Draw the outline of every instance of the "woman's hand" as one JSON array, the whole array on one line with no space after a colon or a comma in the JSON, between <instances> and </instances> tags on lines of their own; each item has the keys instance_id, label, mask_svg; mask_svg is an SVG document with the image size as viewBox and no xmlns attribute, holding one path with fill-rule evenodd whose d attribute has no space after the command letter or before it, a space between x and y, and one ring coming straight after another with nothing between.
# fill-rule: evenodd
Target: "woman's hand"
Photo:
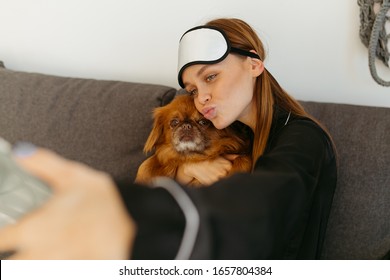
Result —
<instances>
[{"instance_id":1,"label":"woman's hand","mask_svg":"<svg viewBox=\"0 0 390 280\"><path fill-rule=\"evenodd\" d=\"M0 230L0 251L17 251L11 258L20 259L126 259L130 256L130 252L135 234L135 227L123 204L119 195L112 181L108 175L91 169L84 165L66 160L47 150L37 149L32 155L16 159L27 171L47 182L53 188L53 196L42 207L26 215L17 223L6 227Z\"/></svg>"},{"instance_id":2,"label":"woman's hand","mask_svg":"<svg viewBox=\"0 0 390 280\"><path fill-rule=\"evenodd\" d=\"M226 176L232 168L232 161L239 155L227 155L223 157L218 157L217 159L210 161L206 161L195 163L187 163L180 166L177 172L176 176L176 180L180 183L186 185L196 178L201 184L206 186L211 184Z\"/></svg>"}]
</instances>

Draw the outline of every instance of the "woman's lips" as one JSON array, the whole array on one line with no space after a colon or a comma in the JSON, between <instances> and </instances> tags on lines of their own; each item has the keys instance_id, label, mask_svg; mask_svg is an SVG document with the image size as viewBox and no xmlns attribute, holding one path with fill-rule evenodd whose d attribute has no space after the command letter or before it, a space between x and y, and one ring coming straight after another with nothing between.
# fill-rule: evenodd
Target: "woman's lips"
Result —
<instances>
[{"instance_id":1,"label":"woman's lips","mask_svg":"<svg viewBox=\"0 0 390 280\"><path fill-rule=\"evenodd\" d=\"M215 118L216 114L216 109L213 105L212 107L204 107L206 108L202 109L202 113L205 118L210 120L211 119Z\"/></svg>"}]
</instances>

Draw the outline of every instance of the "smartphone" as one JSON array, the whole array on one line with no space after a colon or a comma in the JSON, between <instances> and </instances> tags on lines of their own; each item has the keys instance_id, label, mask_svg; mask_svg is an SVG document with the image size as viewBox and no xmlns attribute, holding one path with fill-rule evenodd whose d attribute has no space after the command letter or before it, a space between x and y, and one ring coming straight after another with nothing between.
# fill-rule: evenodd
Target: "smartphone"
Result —
<instances>
[{"instance_id":1,"label":"smartphone","mask_svg":"<svg viewBox=\"0 0 390 280\"><path fill-rule=\"evenodd\" d=\"M22 216L43 204L51 195L51 190L49 186L40 180L25 171L13 160L12 153L12 147L8 142L1 138L0 139L0 228L12 223L16 223Z\"/></svg>"}]
</instances>

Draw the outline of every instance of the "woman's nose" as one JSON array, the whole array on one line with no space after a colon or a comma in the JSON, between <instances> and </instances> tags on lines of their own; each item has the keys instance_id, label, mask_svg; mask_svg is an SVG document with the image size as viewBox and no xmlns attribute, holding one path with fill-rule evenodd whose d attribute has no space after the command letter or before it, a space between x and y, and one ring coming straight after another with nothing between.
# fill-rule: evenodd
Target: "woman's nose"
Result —
<instances>
[{"instance_id":1,"label":"woman's nose","mask_svg":"<svg viewBox=\"0 0 390 280\"><path fill-rule=\"evenodd\" d=\"M207 90L206 92L203 88L203 90L199 90L198 88L198 96L197 96L199 103L203 105L210 101L211 99L211 95Z\"/></svg>"}]
</instances>

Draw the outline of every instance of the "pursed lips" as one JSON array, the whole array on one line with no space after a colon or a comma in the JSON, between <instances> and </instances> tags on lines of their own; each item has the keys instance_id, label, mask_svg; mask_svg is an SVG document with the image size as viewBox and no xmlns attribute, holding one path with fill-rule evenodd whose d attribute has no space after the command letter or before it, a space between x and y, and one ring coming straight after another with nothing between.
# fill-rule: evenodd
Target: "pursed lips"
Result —
<instances>
[{"instance_id":1,"label":"pursed lips","mask_svg":"<svg viewBox=\"0 0 390 280\"><path fill-rule=\"evenodd\" d=\"M205 118L210 120L211 119L215 118L216 114L216 107L214 106L208 106L204 108L203 108L201 112L202 114Z\"/></svg>"}]
</instances>

